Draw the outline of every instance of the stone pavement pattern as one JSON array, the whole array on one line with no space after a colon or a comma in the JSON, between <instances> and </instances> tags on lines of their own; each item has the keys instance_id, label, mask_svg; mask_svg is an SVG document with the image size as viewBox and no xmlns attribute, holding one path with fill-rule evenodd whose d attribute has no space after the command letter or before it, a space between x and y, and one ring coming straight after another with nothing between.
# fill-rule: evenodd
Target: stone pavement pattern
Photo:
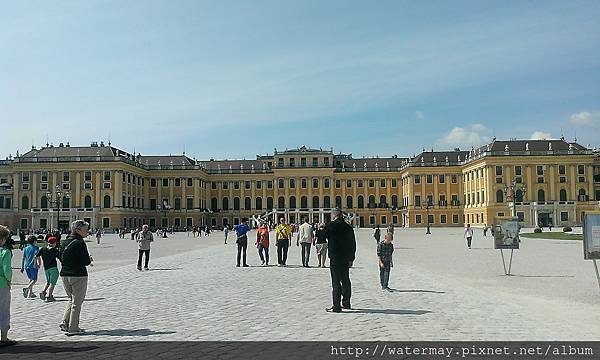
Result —
<instances>
[{"instance_id":1,"label":"stone pavement pattern","mask_svg":"<svg viewBox=\"0 0 600 360\"><path fill-rule=\"evenodd\" d=\"M477 233L473 250L466 250L461 229L434 229L430 237L421 229L396 229L394 264L390 279L391 293L380 289L374 240L369 229L357 230L358 251L351 277L353 286L352 311L339 314L327 313L323 310L331 304L329 268L301 268L300 247L290 246L288 268L262 267L252 240L248 249L249 268L235 268L236 247L232 236L225 246L222 232L199 238L177 234L168 239L157 239L151 254L150 271L138 272L135 267L137 252L134 242L106 234L102 244L87 243L97 265L91 268L87 296L83 306L81 326L89 332L86 336L66 338L58 329L65 303L64 292L59 281L56 303L45 303L20 297L24 278L18 273L12 293L12 337L21 340L138 340L258 340L263 341L294 340L600 340L600 295L591 263L582 260L581 241L524 240L522 249L515 252L512 277L504 277L499 252L492 249L492 240ZM276 263L276 248L271 241L271 263ZM317 265L314 247L311 254L311 266ZM20 252L16 249L14 265L20 264ZM40 292L43 282L43 276L35 288Z\"/></svg>"}]
</instances>

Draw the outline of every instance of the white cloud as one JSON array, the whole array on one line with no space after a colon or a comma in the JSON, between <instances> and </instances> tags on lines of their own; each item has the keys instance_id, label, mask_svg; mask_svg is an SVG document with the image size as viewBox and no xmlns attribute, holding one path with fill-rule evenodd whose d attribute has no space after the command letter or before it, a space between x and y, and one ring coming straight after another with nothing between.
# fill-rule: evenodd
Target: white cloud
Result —
<instances>
[{"instance_id":1,"label":"white cloud","mask_svg":"<svg viewBox=\"0 0 600 360\"><path fill-rule=\"evenodd\" d=\"M487 136L489 130L481 124L474 124L467 128L459 127L455 127L446 135L442 138L438 140L438 144L446 146L477 146L481 145L489 140L489 136Z\"/></svg>"},{"instance_id":2,"label":"white cloud","mask_svg":"<svg viewBox=\"0 0 600 360\"><path fill-rule=\"evenodd\" d=\"M425 117L424 113L420 111L416 111L415 113L415 117L420 120L424 119Z\"/></svg>"},{"instance_id":3,"label":"white cloud","mask_svg":"<svg viewBox=\"0 0 600 360\"><path fill-rule=\"evenodd\" d=\"M550 139L552 134L544 132L540 131L536 131L531 134L530 139L535 140L543 140Z\"/></svg>"},{"instance_id":4,"label":"white cloud","mask_svg":"<svg viewBox=\"0 0 600 360\"><path fill-rule=\"evenodd\" d=\"M586 111L570 115L570 122L575 125L582 125L589 126L600 125L600 111L594 112L589 112Z\"/></svg>"}]
</instances>

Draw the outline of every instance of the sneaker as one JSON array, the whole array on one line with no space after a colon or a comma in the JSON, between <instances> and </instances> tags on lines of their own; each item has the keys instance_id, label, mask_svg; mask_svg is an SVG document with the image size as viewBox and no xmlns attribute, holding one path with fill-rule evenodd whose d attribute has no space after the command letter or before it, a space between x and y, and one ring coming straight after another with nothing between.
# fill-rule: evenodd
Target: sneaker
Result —
<instances>
[{"instance_id":1,"label":"sneaker","mask_svg":"<svg viewBox=\"0 0 600 360\"><path fill-rule=\"evenodd\" d=\"M350 305L346 305L342 304L342 309L346 309L350 310L351 308L351 306Z\"/></svg>"},{"instance_id":2,"label":"sneaker","mask_svg":"<svg viewBox=\"0 0 600 360\"><path fill-rule=\"evenodd\" d=\"M36 294L32 293L27 297L30 298L37 298L38 296Z\"/></svg>"},{"instance_id":3,"label":"sneaker","mask_svg":"<svg viewBox=\"0 0 600 360\"><path fill-rule=\"evenodd\" d=\"M144 270L148 271L150 269L148 267L144 267Z\"/></svg>"},{"instance_id":4,"label":"sneaker","mask_svg":"<svg viewBox=\"0 0 600 360\"><path fill-rule=\"evenodd\" d=\"M385 289L390 292L394 291L391 289L392 288L387 287Z\"/></svg>"},{"instance_id":5,"label":"sneaker","mask_svg":"<svg viewBox=\"0 0 600 360\"><path fill-rule=\"evenodd\" d=\"M68 326L63 323L62 322L59 326L60 330L64 332L68 332Z\"/></svg>"},{"instance_id":6,"label":"sneaker","mask_svg":"<svg viewBox=\"0 0 600 360\"><path fill-rule=\"evenodd\" d=\"M137 266L137 270L142 271L142 267L141 266Z\"/></svg>"},{"instance_id":7,"label":"sneaker","mask_svg":"<svg viewBox=\"0 0 600 360\"><path fill-rule=\"evenodd\" d=\"M249 267L249 265L245 264L243 264L243 267Z\"/></svg>"},{"instance_id":8,"label":"sneaker","mask_svg":"<svg viewBox=\"0 0 600 360\"><path fill-rule=\"evenodd\" d=\"M46 300L46 297L45 292L41 292L40 291L39 296L41 300Z\"/></svg>"},{"instance_id":9,"label":"sneaker","mask_svg":"<svg viewBox=\"0 0 600 360\"><path fill-rule=\"evenodd\" d=\"M240 267L240 264L237 264L236 267Z\"/></svg>"},{"instance_id":10,"label":"sneaker","mask_svg":"<svg viewBox=\"0 0 600 360\"><path fill-rule=\"evenodd\" d=\"M67 336L74 336L83 335L85 334L85 330L80 328L74 331L70 331L65 334Z\"/></svg>"},{"instance_id":11,"label":"sneaker","mask_svg":"<svg viewBox=\"0 0 600 360\"><path fill-rule=\"evenodd\" d=\"M265 265L265 261L263 260L261 263L261 265L265 266L263 265Z\"/></svg>"},{"instance_id":12,"label":"sneaker","mask_svg":"<svg viewBox=\"0 0 600 360\"><path fill-rule=\"evenodd\" d=\"M46 302L54 302L56 301L54 297L53 296L49 296L46 298Z\"/></svg>"},{"instance_id":13,"label":"sneaker","mask_svg":"<svg viewBox=\"0 0 600 360\"><path fill-rule=\"evenodd\" d=\"M27 288L23 288L22 291L23 293L23 297L26 298L27 298L28 290Z\"/></svg>"},{"instance_id":14,"label":"sneaker","mask_svg":"<svg viewBox=\"0 0 600 360\"><path fill-rule=\"evenodd\" d=\"M325 310L326 312L330 312L341 313L342 311L342 309L341 308L329 307L331 308L326 308Z\"/></svg>"}]
</instances>

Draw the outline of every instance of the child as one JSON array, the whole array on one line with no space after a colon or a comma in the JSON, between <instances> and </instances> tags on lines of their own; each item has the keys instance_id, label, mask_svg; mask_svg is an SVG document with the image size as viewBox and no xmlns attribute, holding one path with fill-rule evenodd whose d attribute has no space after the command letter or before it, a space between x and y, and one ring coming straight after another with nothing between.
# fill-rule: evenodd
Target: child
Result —
<instances>
[{"instance_id":1,"label":"child","mask_svg":"<svg viewBox=\"0 0 600 360\"><path fill-rule=\"evenodd\" d=\"M47 247L40 249L36 257L41 257L44 267L46 279L46 285L43 291L39 295L40 298L48 302L54 302L53 292L58 280L59 274L57 266L57 259L59 259L59 251L57 247L58 240L54 237L50 237L47 242ZM46 292L49 295L46 297Z\"/></svg>"},{"instance_id":2,"label":"child","mask_svg":"<svg viewBox=\"0 0 600 360\"><path fill-rule=\"evenodd\" d=\"M391 291L391 290L388 286L391 267L393 267L392 256L394 249L394 247L392 243L393 237L392 233L387 233L384 238L384 241L379 243L377 250L377 255L379 259L380 275L380 281L382 290L386 290Z\"/></svg>"},{"instance_id":3,"label":"child","mask_svg":"<svg viewBox=\"0 0 600 360\"><path fill-rule=\"evenodd\" d=\"M23 296L26 298L37 298L33 291L33 287L37 281L38 275L38 270L40 266L40 259L36 257L39 250L36 244L37 238L34 236L29 236L27 240L29 245L24 249L22 261L21 273L26 272L27 276L30 281L27 287L23 289Z\"/></svg>"},{"instance_id":4,"label":"child","mask_svg":"<svg viewBox=\"0 0 600 360\"><path fill-rule=\"evenodd\" d=\"M12 340L7 337L10 326L10 307L11 297L10 288L12 277L11 258L12 260L12 245L8 248L5 243L10 237L10 231L4 226L0 225L0 346L7 346L16 344L16 341Z\"/></svg>"}]
</instances>

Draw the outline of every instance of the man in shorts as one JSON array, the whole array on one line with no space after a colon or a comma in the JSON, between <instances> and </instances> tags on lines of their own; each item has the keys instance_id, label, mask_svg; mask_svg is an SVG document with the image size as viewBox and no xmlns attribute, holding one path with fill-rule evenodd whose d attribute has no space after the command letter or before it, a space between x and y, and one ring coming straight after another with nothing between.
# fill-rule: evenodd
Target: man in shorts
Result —
<instances>
[{"instance_id":1,"label":"man in shorts","mask_svg":"<svg viewBox=\"0 0 600 360\"><path fill-rule=\"evenodd\" d=\"M39 249L36 245L37 239L35 236L29 236L27 240L28 246L24 249L22 261L21 274L25 271L29 280L28 286L25 288L23 288L23 296L26 298L37 298L33 291L33 287L37 281L38 277L38 270L40 266L39 258L37 256Z\"/></svg>"}]
</instances>

